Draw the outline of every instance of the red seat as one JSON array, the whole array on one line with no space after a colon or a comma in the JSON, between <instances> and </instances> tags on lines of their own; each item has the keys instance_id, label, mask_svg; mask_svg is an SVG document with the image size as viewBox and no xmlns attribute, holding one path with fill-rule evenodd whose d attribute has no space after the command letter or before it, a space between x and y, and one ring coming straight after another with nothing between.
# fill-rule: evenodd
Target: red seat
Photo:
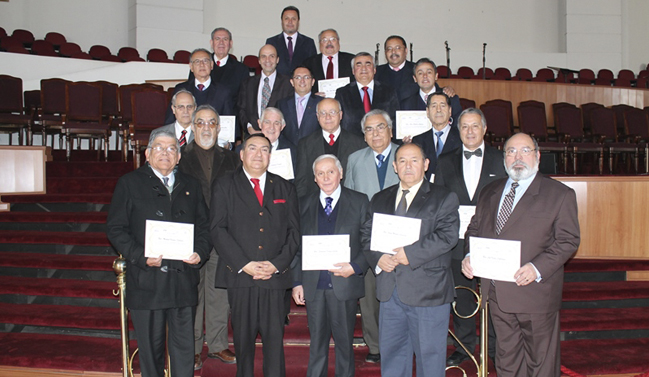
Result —
<instances>
[{"instance_id":1,"label":"red seat","mask_svg":"<svg viewBox=\"0 0 649 377\"><path fill-rule=\"evenodd\" d=\"M465 79L469 79L474 78L475 74L472 68L465 66L461 66L463 67L458 68L457 75L461 78Z\"/></svg>"},{"instance_id":2,"label":"red seat","mask_svg":"<svg viewBox=\"0 0 649 377\"><path fill-rule=\"evenodd\" d=\"M613 83L613 86L618 87L632 87L632 84L630 80L623 78L617 78L619 79L615 79Z\"/></svg>"},{"instance_id":3,"label":"red seat","mask_svg":"<svg viewBox=\"0 0 649 377\"><path fill-rule=\"evenodd\" d=\"M35 40L34 36L30 31L22 29L17 29L13 31L12 36L16 38L22 43L24 47L29 48Z\"/></svg>"},{"instance_id":4,"label":"red seat","mask_svg":"<svg viewBox=\"0 0 649 377\"><path fill-rule=\"evenodd\" d=\"M101 60L105 56L112 55L108 47L101 45L93 45L88 52L95 60Z\"/></svg>"},{"instance_id":5,"label":"red seat","mask_svg":"<svg viewBox=\"0 0 649 377\"><path fill-rule=\"evenodd\" d=\"M254 72L254 74L259 74L261 71L261 66L260 66L258 57L253 55L246 55L243 60L243 64L247 66L249 68L250 72Z\"/></svg>"},{"instance_id":6,"label":"red seat","mask_svg":"<svg viewBox=\"0 0 649 377\"><path fill-rule=\"evenodd\" d=\"M478 71L476 75L476 78L483 79L483 77L486 79L491 79L494 75L494 73L492 69L487 67L484 69L481 67ZM485 74L483 75L483 70Z\"/></svg>"},{"instance_id":7,"label":"red seat","mask_svg":"<svg viewBox=\"0 0 649 377\"><path fill-rule=\"evenodd\" d=\"M448 67L444 65L441 65L436 67L436 73L438 74L438 78L449 78L451 75L451 71Z\"/></svg>"},{"instance_id":8,"label":"red seat","mask_svg":"<svg viewBox=\"0 0 649 377\"><path fill-rule=\"evenodd\" d=\"M509 127L509 133L512 134L514 133L513 110L512 102L510 101L499 99L491 100L485 102L486 105L490 105L499 106L505 110L507 118L507 122L506 126Z\"/></svg>"},{"instance_id":9,"label":"red seat","mask_svg":"<svg viewBox=\"0 0 649 377\"><path fill-rule=\"evenodd\" d=\"M460 98L460 103L463 110L467 109L468 108L475 108L476 106L476 104L474 100L464 98Z\"/></svg>"},{"instance_id":10,"label":"red seat","mask_svg":"<svg viewBox=\"0 0 649 377\"><path fill-rule=\"evenodd\" d=\"M496 68L494 72L494 76L498 76L508 80L511 79L511 73L509 69L508 68L500 67L498 68Z\"/></svg>"},{"instance_id":11,"label":"red seat","mask_svg":"<svg viewBox=\"0 0 649 377\"><path fill-rule=\"evenodd\" d=\"M629 155L626 164L630 166L631 156L634 161L635 172L638 173L639 151L637 144L627 142L623 141L619 141L615 113L612 109L604 107L600 107L592 110L590 114L591 120L592 134L598 142L603 143L608 148L609 156L609 173L614 174L614 167L618 165L614 163L614 155Z\"/></svg>"},{"instance_id":12,"label":"red seat","mask_svg":"<svg viewBox=\"0 0 649 377\"><path fill-rule=\"evenodd\" d=\"M580 69L580 70L578 75L579 83L585 84L587 80L589 84L593 82L595 79L595 73L591 69L583 68L585 69Z\"/></svg>"},{"instance_id":13,"label":"red seat","mask_svg":"<svg viewBox=\"0 0 649 377\"><path fill-rule=\"evenodd\" d=\"M18 39L11 36L6 36L1 38L0 39L0 50L8 52L16 53L29 54L29 50L26 50L22 42Z\"/></svg>"},{"instance_id":14,"label":"red seat","mask_svg":"<svg viewBox=\"0 0 649 377\"><path fill-rule=\"evenodd\" d=\"M0 132L9 134L9 145L12 145L12 133L18 133L18 145L24 145L24 131L31 126L32 117L24 113L23 98L23 84L20 78L7 75L0 75Z\"/></svg>"},{"instance_id":15,"label":"red seat","mask_svg":"<svg viewBox=\"0 0 649 377\"><path fill-rule=\"evenodd\" d=\"M610 81L614 80L614 75L612 71L608 69L600 69L598 72L597 76L598 80L599 78L607 80L610 82Z\"/></svg>"},{"instance_id":16,"label":"red seat","mask_svg":"<svg viewBox=\"0 0 649 377\"><path fill-rule=\"evenodd\" d=\"M553 105L554 122L558 137L565 143L570 143L571 147L571 153L573 160L573 174L579 174L577 154L592 153L598 162L599 174L603 174L603 164L604 148L602 144L595 143L585 140L581 110L572 104L566 103L558 103Z\"/></svg>"},{"instance_id":17,"label":"red seat","mask_svg":"<svg viewBox=\"0 0 649 377\"><path fill-rule=\"evenodd\" d=\"M611 80L610 80L606 78L597 78L594 82L595 85L607 86L611 86Z\"/></svg>"},{"instance_id":18,"label":"red seat","mask_svg":"<svg viewBox=\"0 0 649 377\"><path fill-rule=\"evenodd\" d=\"M98 140L97 159L99 160L102 148L104 152L104 160L107 161L108 153L109 123L102 119L102 87L100 84L87 82L66 82L65 101L66 105L65 120L63 127L66 137L66 159L70 161L71 152L73 148L73 136L76 136L77 142L77 149L80 149L80 139L85 138L89 140L91 150L94 150L94 140Z\"/></svg>"},{"instance_id":19,"label":"red seat","mask_svg":"<svg viewBox=\"0 0 649 377\"><path fill-rule=\"evenodd\" d=\"M484 113L487 123L487 135L486 139L492 146L503 143L507 138L511 136L512 132L510 131L509 122L507 111L503 106L492 104L482 104L479 109Z\"/></svg>"},{"instance_id":20,"label":"red seat","mask_svg":"<svg viewBox=\"0 0 649 377\"><path fill-rule=\"evenodd\" d=\"M635 80L635 75L633 71L626 69L621 69L618 73L617 79L624 79L632 81Z\"/></svg>"},{"instance_id":21,"label":"red seat","mask_svg":"<svg viewBox=\"0 0 649 377\"><path fill-rule=\"evenodd\" d=\"M649 172L649 114L641 109L636 108L632 108L624 113L624 126L628 141L638 144L639 149L644 150L644 161L645 173Z\"/></svg>"},{"instance_id":22,"label":"red seat","mask_svg":"<svg viewBox=\"0 0 649 377\"><path fill-rule=\"evenodd\" d=\"M537 78L540 80L544 80L550 82L556 81L555 80L555 76L554 72L550 69L546 68L542 68L537 71L535 78Z\"/></svg>"},{"instance_id":23,"label":"red seat","mask_svg":"<svg viewBox=\"0 0 649 377\"><path fill-rule=\"evenodd\" d=\"M45 40L49 42L53 45L56 50L59 50L61 45L62 45L67 42L66 37L61 34L57 32L48 32L45 37Z\"/></svg>"},{"instance_id":24,"label":"red seat","mask_svg":"<svg viewBox=\"0 0 649 377\"><path fill-rule=\"evenodd\" d=\"M41 91L41 104L36 123L28 133L29 143L32 143L33 132L40 131L42 134L42 144L44 147L47 143L47 135L52 135L52 142L51 146L54 147L54 135L59 134L59 147L62 148L63 133L61 132L65 113L65 85L69 81L57 78L45 79L40 81Z\"/></svg>"},{"instance_id":25,"label":"red seat","mask_svg":"<svg viewBox=\"0 0 649 377\"><path fill-rule=\"evenodd\" d=\"M7 34L4 28L0 27L0 38L7 36Z\"/></svg>"},{"instance_id":26,"label":"red seat","mask_svg":"<svg viewBox=\"0 0 649 377\"><path fill-rule=\"evenodd\" d=\"M77 54L82 53L82 51L79 45L75 43L69 42L65 42L60 46L59 51L60 56L67 57L71 57Z\"/></svg>"},{"instance_id":27,"label":"red seat","mask_svg":"<svg viewBox=\"0 0 649 377\"><path fill-rule=\"evenodd\" d=\"M43 40L37 40L33 42L31 50L33 54L44 56L58 57L59 56L55 51L54 46L50 42Z\"/></svg>"},{"instance_id":28,"label":"red seat","mask_svg":"<svg viewBox=\"0 0 649 377\"><path fill-rule=\"evenodd\" d=\"M149 50L147 54L147 61L152 62L158 62L169 63L173 62L173 61L169 59L167 54L164 50L156 48L154 48Z\"/></svg>"},{"instance_id":29,"label":"red seat","mask_svg":"<svg viewBox=\"0 0 649 377\"><path fill-rule=\"evenodd\" d=\"M568 154L568 144L556 141L548 141L549 138L547 122L545 103L537 101L531 100L521 102L517 108L519 126L521 131L529 134L536 138L539 146L540 151L558 153L562 161L563 171L567 172Z\"/></svg>"},{"instance_id":30,"label":"red seat","mask_svg":"<svg viewBox=\"0 0 649 377\"><path fill-rule=\"evenodd\" d=\"M605 107L601 104L596 103L592 102L589 102L591 103L586 103L581 105L582 115L582 121L583 127L585 132L589 133L591 129L590 118L591 120L590 112L595 109Z\"/></svg>"},{"instance_id":31,"label":"red seat","mask_svg":"<svg viewBox=\"0 0 649 377\"><path fill-rule=\"evenodd\" d=\"M191 54L189 51L183 50L179 50L175 52L173 59L174 62L179 63L186 64L190 61Z\"/></svg>"},{"instance_id":32,"label":"red seat","mask_svg":"<svg viewBox=\"0 0 649 377\"><path fill-rule=\"evenodd\" d=\"M519 68L516 73L516 75L512 78L513 80L526 81L531 81L533 77L532 73L529 69L525 68Z\"/></svg>"},{"instance_id":33,"label":"red seat","mask_svg":"<svg viewBox=\"0 0 649 377\"><path fill-rule=\"evenodd\" d=\"M133 159L136 169L140 164L140 150L142 146L146 146L151 131L165 124L165 117L168 104L166 91L158 90L145 89L131 92L131 105L133 118L129 126L129 131L133 155Z\"/></svg>"},{"instance_id":34,"label":"red seat","mask_svg":"<svg viewBox=\"0 0 649 377\"><path fill-rule=\"evenodd\" d=\"M646 77L641 77L636 80L636 87L644 89L649 88L649 79Z\"/></svg>"},{"instance_id":35,"label":"red seat","mask_svg":"<svg viewBox=\"0 0 649 377\"><path fill-rule=\"evenodd\" d=\"M117 56L121 59L126 62L133 61L146 61L142 58L141 58L137 49L130 47L122 47L118 52Z\"/></svg>"},{"instance_id":36,"label":"red seat","mask_svg":"<svg viewBox=\"0 0 649 377\"><path fill-rule=\"evenodd\" d=\"M40 98L40 90L32 90L28 91L24 91L23 93L25 113L30 115L35 116L40 108L41 107Z\"/></svg>"}]
</instances>

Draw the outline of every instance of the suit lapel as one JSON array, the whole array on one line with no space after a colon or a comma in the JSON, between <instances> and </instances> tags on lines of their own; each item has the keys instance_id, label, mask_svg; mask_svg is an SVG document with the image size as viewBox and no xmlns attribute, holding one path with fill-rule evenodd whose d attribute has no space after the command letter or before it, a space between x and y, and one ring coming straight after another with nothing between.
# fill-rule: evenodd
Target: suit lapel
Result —
<instances>
[{"instance_id":1,"label":"suit lapel","mask_svg":"<svg viewBox=\"0 0 649 377\"><path fill-rule=\"evenodd\" d=\"M237 190L242 200L252 211L257 212L260 210L259 204L251 182L249 181L242 168L239 169L242 169L238 171L237 182L237 186L239 186ZM267 194L270 189L268 183L268 178L267 178L264 195L264 203L266 200Z\"/></svg>"},{"instance_id":2,"label":"suit lapel","mask_svg":"<svg viewBox=\"0 0 649 377\"><path fill-rule=\"evenodd\" d=\"M500 200L503 191L507 181L507 179L503 179L501 183L494 187L489 198L489 204L488 208L495 210L495 215L487 217L489 222L486 228L490 231L493 236L496 236L496 232L495 229L499 210Z\"/></svg>"},{"instance_id":3,"label":"suit lapel","mask_svg":"<svg viewBox=\"0 0 649 377\"><path fill-rule=\"evenodd\" d=\"M303 234L308 235L318 235L318 222L317 222L319 206L319 193L315 195L310 195L306 202L306 215L304 218L304 224Z\"/></svg>"},{"instance_id":4,"label":"suit lapel","mask_svg":"<svg viewBox=\"0 0 649 377\"><path fill-rule=\"evenodd\" d=\"M501 234L505 233L507 229L512 225L510 224L515 224L525 213L530 206L534 203L539 192L541 181L543 178L541 174L537 172L536 176L524 194L517 203L507 221L501 230Z\"/></svg>"},{"instance_id":5,"label":"suit lapel","mask_svg":"<svg viewBox=\"0 0 649 377\"><path fill-rule=\"evenodd\" d=\"M337 219L341 219L353 218L356 214L351 213L351 203L346 192L343 187L341 193L339 200L337 204L338 210ZM334 234L340 234L341 228L341 224L345 221L339 221L337 220L335 226Z\"/></svg>"},{"instance_id":6,"label":"suit lapel","mask_svg":"<svg viewBox=\"0 0 649 377\"><path fill-rule=\"evenodd\" d=\"M458 192L462 192L465 200L459 200L462 202L470 202L471 200L466 186L466 182L464 178L463 165L463 158L462 148L460 148L455 152L455 157L452 159L455 161L454 166L456 179L455 180L455 184L458 186L459 190Z\"/></svg>"},{"instance_id":7,"label":"suit lapel","mask_svg":"<svg viewBox=\"0 0 649 377\"><path fill-rule=\"evenodd\" d=\"M424 179L420 188L413 199L408 209L406 216L416 218L420 211L424 206L424 204L430 190L430 186L428 182Z\"/></svg>"},{"instance_id":8,"label":"suit lapel","mask_svg":"<svg viewBox=\"0 0 649 377\"><path fill-rule=\"evenodd\" d=\"M210 181L211 185L215 181L221 166L222 165L224 160L224 156L222 152L219 148L218 146L215 146L214 156L213 160L212 175L210 178Z\"/></svg>"}]
</instances>

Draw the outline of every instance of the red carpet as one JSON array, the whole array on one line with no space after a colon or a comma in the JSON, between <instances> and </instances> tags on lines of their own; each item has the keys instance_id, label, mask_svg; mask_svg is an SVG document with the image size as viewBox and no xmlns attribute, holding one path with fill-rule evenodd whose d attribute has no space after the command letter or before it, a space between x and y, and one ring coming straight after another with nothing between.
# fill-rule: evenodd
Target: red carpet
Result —
<instances>
[{"instance_id":1,"label":"red carpet","mask_svg":"<svg viewBox=\"0 0 649 377\"><path fill-rule=\"evenodd\" d=\"M32 268L59 269L95 270L104 271L113 271L112 264L116 257L108 256L91 256L77 255L55 254L45 254L21 252L0 252L0 266L9 267Z\"/></svg>"},{"instance_id":2,"label":"red carpet","mask_svg":"<svg viewBox=\"0 0 649 377\"><path fill-rule=\"evenodd\" d=\"M619 282L613 281L607 282L573 282L564 284L563 297L563 301L580 301L603 300L638 299L639 298L649 298L649 281L623 281Z\"/></svg>"},{"instance_id":3,"label":"red carpet","mask_svg":"<svg viewBox=\"0 0 649 377\"><path fill-rule=\"evenodd\" d=\"M614 374L630 373L639 374L649 371L649 358L646 351L649 350L649 339L645 338L638 339L614 339L578 340L562 341L561 346L561 361L564 366L585 375Z\"/></svg>"},{"instance_id":4,"label":"red carpet","mask_svg":"<svg viewBox=\"0 0 649 377\"><path fill-rule=\"evenodd\" d=\"M72 245L95 246L111 246L104 232L67 232L45 231L12 231L0 230L0 243L15 243L38 244L51 244Z\"/></svg>"},{"instance_id":5,"label":"red carpet","mask_svg":"<svg viewBox=\"0 0 649 377\"><path fill-rule=\"evenodd\" d=\"M34 278L10 276L0 276L0 294L14 294L36 296L80 297L87 298L91 298L116 299L112 292L118 288L116 282L93 281L85 280L63 279L39 278Z\"/></svg>"},{"instance_id":6,"label":"red carpet","mask_svg":"<svg viewBox=\"0 0 649 377\"><path fill-rule=\"evenodd\" d=\"M106 223L107 212L12 212L0 213L0 222L12 222L63 223Z\"/></svg>"},{"instance_id":7,"label":"red carpet","mask_svg":"<svg viewBox=\"0 0 649 377\"><path fill-rule=\"evenodd\" d=\"M34 326L49 326L69 328L110 330L120 330L120 324L119 309L111 308L89 307L82 307L66 305L45 305L31 304L27 305L21 304L0 303L0 323L9 323Z\"/></svg>"},{"instance_id":8,"label":"red carpet","mask_svg":"<svg viewBox=\"0 0 649 377\"><path fill-rule=\"evenodd\" d=\"M608 260L572 259L565 265L565 272L590 272L613 271L634 271L649 270L649 260Z\"/></svg>"},{"instance_id":9,"label":"red carpet","mask_svg":"<svg viewBox=\"0 0 649 377\"><path fill-rule=\"evenodd\" d=\"M593 331L616 330L625 330L644 329L649 328L649 308L642 307L622 308L573 309L563 309L560 313L561 331Z\"/></svg>"}]
</instances>

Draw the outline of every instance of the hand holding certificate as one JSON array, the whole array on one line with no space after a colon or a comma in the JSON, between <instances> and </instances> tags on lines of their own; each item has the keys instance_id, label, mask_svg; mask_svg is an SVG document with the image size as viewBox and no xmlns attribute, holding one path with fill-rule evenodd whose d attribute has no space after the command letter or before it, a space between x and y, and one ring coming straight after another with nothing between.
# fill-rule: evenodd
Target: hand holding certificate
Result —
<instances>
[{"instance_id":1,"label":"hand holding certificate","mask_svg":"<svg viewBox=\"0 0 649 377\"><path fill-rule=\"evenodd\" d=\"M235 139L236 120L236 116L228 116L222 115L219 116L220 130L218 135L219 137L219 145L224 145L228 143L226 142L234 143Z\"/></svg>"},{"instance_id":2,"label":"hand holding certificate","mask_svg":"<svg viewBox=\"0 0 649 377\"><path fill-rule=\"evenodd\" d=\"M400 110L396 112L396 128L397 132L396 139L401 140L407 136L416 136L425 132L432 128L432 124L428 118L425 110L417 111L408 111Z\"/></svg>"},{"instance_id":3,"label":"hand holding certificate","mask_svg":"<svg viewBox=\"0 0 649 377\"><path fill-rule=\"evenodd\" d=\"M512 282L516 282L515 275L521 266L521 241L504 240L476 237L470 237L470 261L474 276L495 280Z\"/></svg>"},{"instance_id":4,"label":"hand holding certificate","mask_svg":"<svg viewBox=\"0 0 649 377\"><path fill-rule=\"evenodd\" d=\"M302 271L315 270L330 270L340 268L335 264L350 262L351 254L349 243L349 234L343 235L311 235L302 237Z\"/></svg>"},{"instance_id":5,"label":"hand holding certificate","mask_svg":"<svg viewBox=\"0 0 649 377\"><path fill-rule=\"evenodd\" d=\"M145 257L157 258L162 255L162 259L179 260L188 260L194 252L194 224L181 223L162 221L146 220L145 239Z\"/></svg>"},{"instance_id":6,"label":"hand holding certificate","mask_svg":"<svg viewBox=\"0 0 649 377\"><path fill-rule=\"evenodd\" d=\"M401 247L410 245L419 240L421 224L421 219L411 218L407 217L375 213L373 217L371 239L370 250L390 254L396 254L395 249Z\"/></svg>"}]
</instances>

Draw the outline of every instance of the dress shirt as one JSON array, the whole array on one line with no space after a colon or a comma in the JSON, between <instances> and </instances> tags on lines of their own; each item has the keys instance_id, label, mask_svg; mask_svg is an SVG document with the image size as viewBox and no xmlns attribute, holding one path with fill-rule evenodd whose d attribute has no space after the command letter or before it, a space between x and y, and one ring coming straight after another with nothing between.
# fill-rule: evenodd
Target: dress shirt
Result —
<instances>
[{"instance_id":1,"label":"dress shirt","mask_svg":"<svg viewBox=\"0 0 649 377\"><path fill-rule=\"evenodd\" d=\"M279 143L279 139L278 139L276 140L274 141L276 142L272 142L271 145L271 152L273 152L277 150L278 148Z\"/></svg>"},{"instance_id":2,"label":"dress shirt","mask_svg":"<svg viewBox=\"0 0 649 377\"><path fill-rule=\"evenodd\" d=\"M406 197L407 207L408 209L410 205L416 194L420 188L424 180L423 179L408 189L409 191ZM397 191L397 194L395 204L395 211L401 199L404 188L400 182L398 193Z\"/></svg>"},{"instance_id":3,"label":"dress shirt","mask_svg":"<svg viewBox=\"0 0 649 377\"><path fill-rule=\"evenodd\" d=\"M261 108L263 93L264 82L266 77L270 78L269 79L269 84L272 95L272 92L277 75L277 71L275 70L270 76L266 76L262 70L261 75L261 76L259 84L257 97L258 113L259 118L261 118L262 114Z\"/></svg>"},{"instance_id":4,"label":"dress shirt","mask_svg":"<svg viewBox=\"0 0 649 377\"><path fill-rule=\"evenodd\" d=\"M300 97L299 94L295 93L295 98L296 112L298 107L298 101L299 103L301 99L303 102L303 107L306 111L306 106L310 97L311 93L312 92L308 92L308 93L303 96L305 97Z\"/></svg>"},{"instance_id":5,"label":"dress shirt","mask_svg":"<svg viewBox=\"0 0 649 377\"><path fill-rule=\"evenodd\" d=\"M183 128L182 125L181 126L177 120L174 125L175 133L177 141L178 139L179 141L183 130L187 131L185 135L186 140L188 141L190 136L192 132L192 130L191 126L186 127L188 128Z\"/></svg>"},{"instance_id":6,"label":"dress shirt","mask_svg":"<svg viewBox=\"0 0 649 377\"><path fill-rule=\"evenodd\" d=\"M227 64L227 63L229 56L230 55L226 55L224 58L220 59L217 58L215 54L214 57L214 65L217 66L222 67ZM220 64L217 64L218 63Z\"/></svg>"},{"instance_id":7,"label":"dress shirt","mask_svg":"<svg viewBox=\"0 0 649 377\"><path fill-rule=\"evenodd\" d=\"M391 144L388 144L387 148L380 153L375 152L377 151L372 150L374 155L374 161L377 166L379 161L376 157L380 154L384 156L384 160L383 163L387 163L389 154L390 154L391 150Z\"/></svg>"},{"instance_id":8,"label":"dress shirt","mask_svg":"<svg viewBox=\"0 0 649 377\"><path fill-rule=\"evenodd\" d=\"M442 139L443 144L446 145L446 141L451 129L451 125L449 124L441 130L443 133L441 137ZM436 134L436 132L437 132L441 131L434 128L432 130L434 142L434 145L437 146L438 138Z\"/></svg>"},{"instance_id":9,"label":"dress shirt","mask_svg":"<svg viewBox=\"0 0 649 377\"><path fill-rule=\"evenodd\" d=\"M195 86L198 90L198 85L200 84L204 85L204 87L202 91L204 91L208 89L211 83L211 76L208 76L208 78L205 82L201 82L197 79L195 79Z\"/></svg>"},{"instance_id":10,"label":"dress shirt","mask_svg":"<svg viewBox=\"0 0 649 377\"><path fill-rule=\"evenodd\" d=\"M362 88L366 86L368 89L368 94L370 99L370 103L374 103L373 102L373 101L374 80L371 81L371 82L366 85L363 85L358 82L356 82L356 83L358 87L359 93L361 100L362 101L364 97L364 91Z\"/></svg>"},{"instance_id":11,"label":"dress shirt","mask_svg":"<svg viewBox=\"0 0 649 377\"><path fill-rule=\"evenodd\" d=\"M150 165L149 165L154 173L160 180L163 184L164 183L163 179L164 177L169 178L168 185L168 187L173 187L173 186L175 182L175 175L173 170L169 175L165 176Z\"/></svg>"},{"instance_id":12,"label":"dress shirt","mask_svg":"<svg viewBox=\"0 0 649 377\"><path fill-rule=\"evenodd\" d=\"M463 171L464 181L470 198L473 199L476 190L479 182L484 156L485 146L484 148L484 141L476 150L480 149L483 153L481 157L474 155L467 160L464 156L462 153ZM463 152L467 151L474 152L466 148L463 144Z\"/></svg>"},{"instance_id":13,"label":"dress shirt","mask_svg":"<svg viewBox=\"0 0 649 377\"><path fill-rule=\"evenodd\" d=\"M425 104L427 104L427 97L434 93L436 93L435 87L433 87L433 89L428 93L427 93L420 89L419 92L419 94Z\"/></svg>"},{"instance_id":14,"label":"dress shirt","mask_svg":"<svg viewBox=\"0 0 649 377\"><path fill-rule=\"evenodd\" d=\"M399 69L396 69L392 66L389 64L388 63L389 68L393 71L399 71L403 69L405 65L406 61L404 59L404 63L403 61L397 68Z\"/></svg>"},{"instance_id":15,"label":"dress shirt","mask_svg":"<svg viewBox=\"0 0 649 377\"><path fill-rule=\"evenodd\" d=\"M264 193L266 177L266 172L265 172L258 178L259 180L259 184L262 194ZM244 173L246 176L248 180L248 182L254 190L254 185L251 180L253 177L243 168Z\"/></svg>"},{"instance_id":16,"label":"dress shirt","mask_svg":"<svg viewBox=\"0 0 649 377\"><path fill-rule=\"evenodd\" d=\"M333 78L335 79L339 78L339 65L338 60L339 54L337 53L333 55L333 59L331 60L333 65ZM329 61L328 57L324 54L322 54L322 58L323 72L325 73L325 77L326 77L327 69L329 62Z\"/></svg>"},{"instance_id":17,"label":"dress shirt","mask_svg":"<svg viewBox=\"0 0 649 377\"><path fill-rule=\"evenodd\" d=\"M330 195L328 195L321 190L320 191L319 199L321 204L323 208L326 206L326 200L324 200L328 197L330 197L333 199L331 205L332 210L334 209L336 205L340 198L341 192L341 186L339 185L334 192Z\"/></svg>"},{"instance_id":18,"label":"dress shirt","mask_svg":"<svg viewBox=\"0 0 649 377\"><path fill-rule=\"evenodd\" d=\"M338 127L338 129L332 133L334 136L334 143L336 142L339 136L341 131L341 127ZM330 133L324 130L322 130L322 134L326 142L329 143L330 141L330 136L329 138Z\"/></svg>"}]
</instances>

